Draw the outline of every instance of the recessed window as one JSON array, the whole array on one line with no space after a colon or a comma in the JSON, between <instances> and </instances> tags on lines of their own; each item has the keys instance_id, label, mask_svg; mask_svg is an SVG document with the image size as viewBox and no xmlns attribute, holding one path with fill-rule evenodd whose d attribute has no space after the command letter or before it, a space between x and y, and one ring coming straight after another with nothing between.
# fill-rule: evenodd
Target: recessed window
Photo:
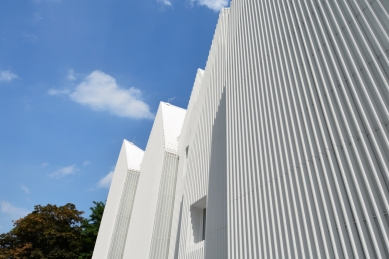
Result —
<instances>
[{"instance_id":1,"label":"recessed window","mask_svg":"<svg viewBox=\"0 0 389 259\"><path fill-rule=\"evenodd\" d=\"M202 228L202 241L206 240L205 239L206 225L206 208L204 208L202 213L203 213Z\"/></svg>"},{"instance_id":2,"label":"recessed window","mask_svg":"<svg viewBox=\"0 0 389 259\"><path fill-rule=\"evenodd\" d=\"M195 203L191 205L191 227L193 239L193 243L198 243L205 240L206 234L206 196L201 199Z\"/></svg>"}]
</instances>

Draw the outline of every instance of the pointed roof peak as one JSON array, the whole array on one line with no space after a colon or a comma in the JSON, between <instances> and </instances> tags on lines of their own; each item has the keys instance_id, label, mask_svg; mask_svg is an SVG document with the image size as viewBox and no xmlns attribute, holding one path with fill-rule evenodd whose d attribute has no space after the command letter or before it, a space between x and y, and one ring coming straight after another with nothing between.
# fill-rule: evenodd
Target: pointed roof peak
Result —
<instances>
[{"instance_id":1,"label":"pointed roof peak","mask_svg":"<svg viewBox=\"0 0 389 259\"><path fill-rule=\"evenodd\" d=\"M126 152L127 165L129 170L141 171L140 170L140 168L144 153L144 151L137 146L135 144L124 139L123 141L122 150L121 152Z\"/></svg>"},{"instance_id":2,"label":"pointed roof peak","mask_svg":"<svg viewBox=\"0 0 389 259\"><path fill-rule=\"evenodd\" d=\"M174 153L178 153L178 138L181 132L182 127L185 117L186 109L181 108L173 105L169 103L161 102L160 106L162 117L163 130L164 134L165 150Z\"/></svg>"}]
</instances>

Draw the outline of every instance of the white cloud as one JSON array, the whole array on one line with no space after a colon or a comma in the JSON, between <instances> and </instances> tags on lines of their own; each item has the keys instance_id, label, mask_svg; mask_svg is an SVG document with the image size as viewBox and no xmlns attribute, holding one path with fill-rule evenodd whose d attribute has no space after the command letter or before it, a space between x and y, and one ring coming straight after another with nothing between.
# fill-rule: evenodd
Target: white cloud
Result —
<instances>
[{"instance_id":1,"label":"white cloud","mask_svg":"<svg viewBox=\"0 0 389 259\"><path fill-rule=\"evenodd\" d=\"M172 6L172 4L170 0L156 0L159 2L167 6Z\"/></svg>"},{"instance_id":2,"label":"white cloud","mask_svg":"<svg viewBox=\"0 0 389 259\"><path fill-rule=\"evenodd\" d=\"M24 185L22 185L21 188L26 194L30 194L30 192L29 188Z\"/></svg>"},{"instance_id":3,"label":"white cloud","mask_svg":"<svg viewBox=\"0 0 389 259\"><path fill-rule=\"evenodd\" d=\"M76 166L77 165L69 165L71 166L63 167L54 172L48 175L51 177L54 178L61 178L68 175L76 173L78 171L79 171Z\"/></svg>"},{"instance_id":4,"label":"white cloud","mask_svg":"<svg viewBox=\"0 0 389 259\"><path fill-rule=\"evenodd\" d=\"M55 2L59 3L62 1L60 0L33 0L34 3L38 4L44 2Z\"/></svg>"},{"instance_id":5,"label":"white cloud","mask_svg":"<svg viewBox=\"0 0 389 259\"><path fill-rule=\"evenodd\" d=\"M18 78L18 76L10 71L11 70L1 71L0 69L0 82L9 82L17 78Z\"/></svg>"},{"instance_id":6,"label":"white cloud","mask_svg":"<svg viewBox=\"0 0 389 259\"><path fill-rule=\"evenodd\" d=\"M68 72L67 78L69 81L73 81L76 80L76 74L73 69L70 69Z\"/></svg>"},{"instance_id":7,"label":"white cloud","mask_svg":"<svg viewBox=\"0 0 389 259\"><path fill-rule=\"evenodd\" d=\"M90 164L92 162L85 160L87 161L84 161L83 165L85 166Z\"/></svg>"},{"instance_id":8,"label":"white cloud","mask_svg":"<svg viewBox=\"0 0 389 259\"><path fill-rule=\"evenodd\" d=\"M33 16L33 20L36 22L43 19L42 15L39 13L34 13Z\"/></svg>"},{"instance_id":9,"label":"white cloud","mask_svg":"<svg viewBox=\"0 0 389 259\"><path fill-rule=\"evenodd\" d=\"M32 42L36 42L38 40L38 36L36 35L27 33L23 33L21 36L26 40Z\"/></svg>"},{"instance_id":10,"label":"white cloud","mask_svg":"<svg viewBox=\"0 0 389 259\"><path fill-rule=\"evenodd\" d=\"M30 211L24 210L26 209L16 207L11 204L11 203L4 201L0 201L0 210L1 212L10 216L16 219L26 216L29 212Z\"/></svg>"},{"instance_id":11,"label":"white cloud","mask_svg":"<svg viewBox=\"0 0 389 259\"><path fill-rule=\"evenodd\" d=\"M66 95L70 93L70 90L68 89L52 89L54 88L50 89L49 88L48 95Z\"/></svg>"},{"instance_id":12,"label":"white cloud","mask_svg":"<svg viewBox=\"0 0 389 259\"><path fill-rule=\"evenodd\" d=\"M144 118L153 118L154 116L150 111L150 107L145 102L141 100L142 92L138 89L132 87L128 89L123 88L118 85L115 78L98 70L93 72L85 78L83 82L78 85L73 93L69 94L71 99L76 102L90 107L91 109L101 111L106 111L121 117L126 117L139 119Z\"/></svg>"},{"instance_id":13,"label":"white cloud","mask_svg":"<svg viewBox=\"0 0 389 259\"><path fill-rule=\"evenodd\" d=\"M46 162L45 162L41 164L42 169L43 168L48 166L50 164Z\"/></svg>"},{"instance_id":14,"label":"white cloud","mask_svg":"<svg viewBox=\"0 0 389 259\"><path fill-rule=\"evenodd\" d=\"M97 183L97 188L109 188L111 184L113 176L114 171L112 171L110 172Z\"/></svg>"},{"instance_id":15,"label":"white cloud","mask_svg":"<svg viewBox=\"0 0 389 259\"><path fill-rule=\"evenodd\" d=\"M229 2L229 0L191 0L192 3L197 2L198 5L207 7L208 8L214 11L220 11L223 7L227 7Z\"/></svg>"}]
</instances>

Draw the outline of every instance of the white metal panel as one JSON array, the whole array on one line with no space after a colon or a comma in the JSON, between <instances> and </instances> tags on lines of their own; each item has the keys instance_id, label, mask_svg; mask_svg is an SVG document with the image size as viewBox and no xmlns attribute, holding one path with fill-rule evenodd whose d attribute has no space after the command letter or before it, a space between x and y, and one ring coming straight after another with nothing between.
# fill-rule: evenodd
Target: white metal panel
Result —
<instances>
[{"instance_id":1,"label":"white metal panel","mask_svg":"<svg viewBox=\"0 0 389 259\"><path fill-rule=\"evenodd\" d=\"M137 174L139 174L140 165L143 157L144 151L140 149L132 143L124 140L114 172L105 208L93 254L93 259L122 258L121 256L117 257L109 257L110 248L118 237L120 233L118 226L127 225L131 216L132 202L131 196L135 195L138 179ZM117 248L118 254L124 248L123 245ZM123 200L128 200L130 197L130 202L123 207L124 203Z\"/></svg>"},{"instance_id":2,"label":"white metal panel","mask_svg":"<svg viewBox=\"0 0 389 259\"><path fill-rule=\"evenodd\" d=\"M178 139L185 115L185 110L169 104L161 102L160 106L157 113L144 156L141 167L141 172L132 215L124 252L124 258L156 258L160 259L167 258L170 246L170 235L173 216L173 208L175 196L178 162Z\"/></svg>"},{"instance_id":3,"label":"white metal panel","mask_svg":"<svg viewBox=\"0 0 389 259\"><path fill-rule=\"evenodd\" d=\"M136 196L133 215L130 225L125 258L239 259L250 258L389 258L389 47L389 2L381 0L323 0L233 0L230 9L222 9L205 69L197 72L187 113L165 103L161 103L142 164L138 190ZM204 242L197 237L201 226L200 211L192 208L207 199L206 234ZM103 228L104 234L111 235Z\"/></svg>"},{"instance_id":4,"label":"white metal panel","mask_svg":"<svg viewBox=\"0 0 389 259\"><path fill-rule=\"evenodd\" d=\"M166 151L171 153L178 154L178 138L181 132L186 110L170 104L161 102L161 106L163 119L163 127L164 133L165 147Z\"/></svg>"},{"instance_id":5,"label":"white metal panel","mask_svg":"<svg viewBox=\"0 0 389 259\"><path fill-rule=\"evenodd\" d=\"M215 163L212 167L210 162L212 143L216 147L226 142L222 132L218 132L220 128L225 130L225 121L219 120L215 123L219 123L217 130L213 132L216 115L218 111L224 87L224 80L223 76L225 60L225 54L224 47L226 31L226 25L228 14L228 9L224 9L219 17L219 21L212 44L205 70L198 72L188 108L187 117L185 118L184 127L180 140L180 147L188 150L187 154L181 150L180 157L179 176L182 176L183 186L180 208L181 213L178 218L181 220L179 237L180 239L178 253L178 258L204 258L204 246L209 236L210 245L213 246L215 258L222 258L226 256L227 252L227 243L226 218L224 233L220 234L223 230L215 229L218 224L223 225L223 220L218 221L214 218L218 213L227 215L227 207L223 213L219 206L211 207L207 207L207 219L209 222L207 229L211 230L212 234L206 233L206 241L197 242L196 234L197 228L202 225L195 224L196 219L190 207L205 197L209 198L209 189L213 188L212 195L220 191L219 197L227 198L225 188L214 188L218 186L209 186L209 178L210 170L215 169ZM223 199L219 201L212 198L211 204L223 203ZM223 204L226 206L226 198ZM216 158L214 162L218 162ZM211 247L209 251L213 251Z\"/></svg>"},{"instance_id":6,"label":"white metal panel","mask_svg":"<svg viewBox=\"0 0 389 259\"><path fill-rule=\"evenodd\" d=\"M389 258L388 202L388 127L388 65L387 42L389 18L387 11L382 8L385 1L326 1L236 0L231 3L227 54L231 61L228 65L230 74L227 84L227 129L229 213L229 258Z\"/></svg>"}]
</instances>

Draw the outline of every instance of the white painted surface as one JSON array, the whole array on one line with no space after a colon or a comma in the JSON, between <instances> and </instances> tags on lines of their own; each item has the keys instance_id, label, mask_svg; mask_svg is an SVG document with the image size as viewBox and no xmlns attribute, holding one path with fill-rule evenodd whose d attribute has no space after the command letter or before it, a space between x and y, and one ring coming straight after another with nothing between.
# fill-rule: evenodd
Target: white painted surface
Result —
<instances>
[{"instance_id":1,"label":"white painted surface","mask_svg":"<svg viewBox=\"0 0 389 259\"><path fill-rule=\"evenodd\" d=\"M388 192L389 146L388 116L389 102L388 87L389 64L388 59L389 1L331 1L233 0L230 10L230 24L226 54L229 59L227 84L228 216L229 258L389 258Z\"/></svg>"},{"instance_id":2,"label":"white painted surface","mask_svg":"<svg viewBox=\"0 0 389 259\"><path fill-rule=\"evenodd\" d=\"M178 139L185 115L185 110L169 104L161 102L154 123L146 149L144 158L142 163L138 189L135 200L132 218L130 225L124 254L124 258L153 258L160 259L167 258L170 244L170 235L175 192L176 178L178 163Z\"/></svg>"},{"instance_id":3,"label":"white painted surface","mask_svg":"<svg viewBox=\"0 0 389 259\"><path fill-rule=\"evenodd\" d=\"M116 233L115 228L115 222L117 221L118 215L127 217L131 217L131 209L132 205L123 213L129 215L123 215L122 211L124 207L120 206L123 194L126 193L125 187L126 179L128 178L128 174L139 174L140 165L143 157L144 151L140 149L133 144L125 140L124 140L115 169L108 196L105 209L100 227L93 254L93 259L105 259L110 258L108 255L112 240L115 240ZM136 176L132 181L131 188L136 188L137 182ZM119 257L110 257L114 259ZM118 250L123 249L119 247Z\"/></svg>"},{"instance_id":4,"label":"white painted surface","mask_svg":"<svg viewBox=\"0 0 389 259\"><path fill-rule=\"evenodd\" d=\"M148 259L161 258L178 259L324 258L389 258L389 20L389 1L371 1L233 0L230 9L222 9L205 70L198 70L186 115L169 117L172 106L162 103L157 115L142 164L139 185L128 237L125 258ZM207 224L205 241L198 242L195 236L202 221L191 208L205 196L207 200ZM176 185L163 185L161 179L178 167ZM170 186L162 192L170 194L175 188L175 198L164 207L160 207L168 195L160 195L162 186ZM172 217L172 221L158 221L161 215ZM155 237L163 241L156 248Z\"/></svg>"}]
</instances>

